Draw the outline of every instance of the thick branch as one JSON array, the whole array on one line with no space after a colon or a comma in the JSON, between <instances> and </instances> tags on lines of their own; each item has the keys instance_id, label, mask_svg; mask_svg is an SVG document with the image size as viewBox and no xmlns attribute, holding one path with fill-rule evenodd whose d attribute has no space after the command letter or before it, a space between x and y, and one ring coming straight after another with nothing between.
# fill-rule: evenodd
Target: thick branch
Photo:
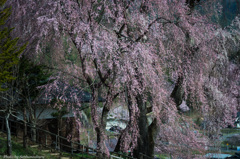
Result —
<instances>
[{"instance_id":1,"label":"thick branch","mask_svg":"<svg viewBox=\"0 0 240 159\"><path fill-rule=\"evenodd\" d=\"M86 71L85 60L86 58L81 56L83 55L81 54L82 52L80 47L77 47L78 45L73 36L74 36L72 33L68 32L73 43L77 49L80 57L81 63L83 74L84 77L89 85L90 87L93 83L93 82L89 75L88 75Z\"/></svg>"}]
</instances>

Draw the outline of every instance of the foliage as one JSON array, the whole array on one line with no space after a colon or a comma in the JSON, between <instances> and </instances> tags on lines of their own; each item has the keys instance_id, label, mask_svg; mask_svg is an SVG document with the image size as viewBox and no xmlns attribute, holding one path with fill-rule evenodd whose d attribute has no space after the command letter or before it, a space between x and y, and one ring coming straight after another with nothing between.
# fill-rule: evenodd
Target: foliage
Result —
<instances>
[{"instance_id":1,"label":"foliage","mask_svg":"<svg viewBox=\"0 0 240 159\"><path fill-rule=\"evenodd\" d=\"M12 74L11 69L11 68L19 62L19 56L23 51L25 49L26 45L20 46L18 46L18 39L20 38L11 38L11 36L10 35L13 29L12 27L11 29L5 26L5 24L10 15L11 9L9 8L4 8L4 3L5 5L6 0L1 0L0 3L0 49L0 82L1 88L0 86L0 91L6 90L8 88L4 88L7 86L3 86L3 84L12 80L15 79Z\"/></svg>"},{"instance_id":2,"label":"foliage","mask_svg":"<svg viewBox=\"0 0 240 159\"><path fill-rule=\"evenodd\" d=\"M10 81L3 84L9 89L3 92L2 92L0 97L1 101L1 111L3 111L8 118L11 116L15 116L15 111L19 110L23 111L23 109L27 110L29 113L29 121L34 124L36 123L35 113L33 112L34 108L32 105L34 101L39 94L39 90L40 91L37 87L46 83L50 81L48 81L49 74L46 74L44 70L43 71L43 66L37 65L35 65L23 56L22 56L19 61L17 65L12 68L12 71L15 77L10 83Z\"/></svg>"},{"instance_id":3,"label":"foliage","mask_svg":"<svg viewBox=\"0 0 240 159\"><path fill-rule=\"evenodd\" d=\"M27 103L26 99L27 100L31 99L32 103L39 95L39 94L42 90L37 87L39 87L46 84L50 82L51 84L52 80L48 80L51 75L47 69L44 65L38 65L31 61L27 57L23 55L20 59L18 66L18 70L15 85L16 89L18 89L18 91L24 102L25 103Z\"/></svg>"}]
</instances>

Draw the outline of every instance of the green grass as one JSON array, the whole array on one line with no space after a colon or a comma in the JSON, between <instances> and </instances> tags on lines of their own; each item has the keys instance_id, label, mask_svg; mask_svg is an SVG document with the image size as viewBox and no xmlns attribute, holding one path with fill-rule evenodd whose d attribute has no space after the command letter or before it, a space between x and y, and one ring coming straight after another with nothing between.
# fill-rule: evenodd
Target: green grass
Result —
<instances>
[{"instance_id":1,"label":"green grass","mask_svg":"<svg viewBox=\"0 0 240 159\"><path fill-rule=\"evenodd\" d=\"M28 147L27 149L23 148L22 144L20 144L16 142L12 141L12 156L41 156L45 158L45 159L49 159L49 158L53 159L57 159L60 157L52 156L51 156L49 152L43 152L38 148L32 148ZM5 155L6 155L7 146L3 143L6 143L6 139L0 137L1 144L0 145L0 158ZM87 158L92 159L90 158L95 158L95 156L89 155L85 153L86 154L79 154L73 155L72 159L79 159L79 157ZM71 154L63 152L61 156L67 157L71 157Z\"/></svg>"},{"instance_id":2,"label":"green grass","mask_svg":"<svg viewBox=\"0 0 240 159\"><path fill-rule=\"evenodd\" d=\"M222 134L233 134L240 133L240 129L232 128L223 128L225 129L221 129Z\"/></svg>"},{"instance_id":3,"label":"green grass","mask_svg":"<svg viewBox=\"0 0 240 159\"><path fill-rule=\"evenodd\" d=\"M35 148L23 148L22 144L16 143L17 142L12 142L12 156L44 156L46 158L57 159L56 157L52 156L51 157L49 153L47 153L41 152L39 149ZM6 155L6 152L7 148L6 144L0 144L3 146L0 146L0 156L2 156ZM0 139L2 143L6 143L6 139L4 139L0 137Z\"/></svg>"},{"instance_id":4,"label":"green grass","mask_svg":"<svg viewBox=\"0 0 240 159\"><path fill-rule=\"evenodd\" d=\"M161 159L165 159L169 157L169 155L165 154L157 154L159 155L154 155L157 157Z\"/></svg>"}]
</instances>

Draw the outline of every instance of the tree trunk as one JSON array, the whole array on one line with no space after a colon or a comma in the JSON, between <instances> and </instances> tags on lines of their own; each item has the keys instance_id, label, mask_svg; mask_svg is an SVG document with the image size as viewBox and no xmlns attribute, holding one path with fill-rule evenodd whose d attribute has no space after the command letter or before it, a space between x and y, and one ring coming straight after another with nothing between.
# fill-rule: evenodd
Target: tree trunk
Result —
<instances>
[{"instance_id":1,"label":"tree trunk","mask_svg":"<svg viewBox=\"0 0 240 159\"><path fill-rule=\"evenodd\" d=\"M36 125L33 121L31 124L32 128L31 129L31 140L34 142L36 142Z\"/></svg>"},{"instance_id":2,"label":"tree trunk","mask_svg":"<svg viewBox=\"0 0 240 159\"><path fill-rule=\"evenodd\" d=\"M146 155L152 157L153 157L154 153L155 143L154 139L155 139L157 131L157 122L156 117L150 125L149 124L148 130L148 134L149 146L149 150Z\"/></svg>"},{"instance_id":3,"label":"tree trunk","mask_svg":"<svg viewBox=\"0 0 240 159\"><path fill-rule=\"evenodd\" d=\"M122 132L119 137L118 140L118 141L115 147L114 152L120 152L120 144L122 139L123 131ZM124 131L125 131L125 130L124 129Z\"/></svg>"},{"instance_id":4,"label":"tree trunk","mask_svg":"<svg viewBox=\"0 0 240 159\"><path fill-rule=\"evenodd\" d=\"M134 150L133 153L133 157L142 159L147 158L140 154L143 154L149 157L153 157L154 153L154 149L155 145L154 139L156 134L157 126L157 122L155 118L149 127L148 125L147 114L148 112L147 105L143 100L143 99L142 95L138 95L136 98L138 107L140 112L140 115L138 119L139 135L137 146ZM117 144L114 150L114 152L119 152L121 149L121 143L123 142L124 138L123 134L125 134L125 131L128 131L128 128L133 124L130 120L125 130L124 131L123 130L118 140ZM128 101L129 107L130 108L131 103L131 99L128 97ZM131 110L129 108L129 115L131 116Z\"/></svg>"},{"instance_id":5,"label":"tree trunk","mask_svg":"<svg viewBox=\"0 0 240 159\"><path fill-rule=\"evenodd\" d=\"M36 139L36 120L34 114L34 112L31 107L30 112L31 112L30 115L30 122L32 127L30 128L31 132L31 140L34 142L38 141Z\"/></svg>"},{"instance_id":6,"label":"tree trunk","mask_svg":"<svg viewBox=\"0 0 240 159\"><path fill-rule=\"evenodd\" d=\"M36 142L36 121L34 109L32 105L31 99L29 94L29 99L27 100L29 112L30 123L32 127L30 128L31 134L31 140L35 142Z\"/></svg>"},{"instance_id":7,"label":"tree trunk","mask_svg":"<svg viewBox=\"0 0 240 159\"><path fill-rule=\"evenodd\" d=\"M139 135L137 143L137 147L134 149L133 153L133 157L137 158L141 158L141 154L148 155L152 156L154 154L150 154L150 149L149 134L148 129L147 112L147 106L145 102L143 101L143 97L140 95L139 94L136 98L138 107L140 112L140 114L138 120ZM152 143L153 145L151 146L154 146L154 143Z\"/></svg>"},{"instance_id":8,"label":"tree trunk","mask_svg":"<svg viewBox=\"0 0 240 159\"><path fill-rule=\"evenodd\" d=\"M26 107L24 107L23 114L24 119L23 126L24 127L23 130L23 147L26 148L27 148L27 138L28 140L27 131L27 118Z\"/></svg>"},{"instance_id":9,"label":"tree trunk","mask_svg":"<svg viewBox=\"0 0 240 159\"><path fill-rule=\"evenodd\" d=\"M97 152L97 156L99 157L103 157L101 152L103 151L102 146L104 145L102 145L104 141L102 141L102 137L100 128L98 127L96 127L95 130L97 134L97 150L100 152Z\"/></svg>"},{"instance_id":10,"label":"tree trunk","mask_svg":"<svg viewBox=\"0 0 240 159\"><path fill-rule=\"evenodd\" d=\"M125 132L129 130L128 129L131 125L131 121L129 121L127 126L121 133L118 139L118 141L115 147L114 152L120 152L121 150L121 143L123 139L124 141L124 137L123 134L127 133Z\"/></svg>"},{"instance_id":11,"label":"tree trunk","mask_svg":"<svg viewBox=\"0 0 240 159\"><path fill-rule=\"evenodd\" d=\"M97 136L97 155L99 158L103 158L107 155L106 154L105 152L107 151L105 146L104 139L104 134L103 136L104 132L102 131L104 131L102 127L101 122L99 122L97 109L98 103L98 94L96 88L93 88L92 91L92 96L91 111L91 115L93 123L95 127L95 129Z\"/></svg>"},{"instance_id":12,"label":"tree trunk","mask_svg":"<svg viewBox=\"0 0 240 159\"><path fill-rule=\"evenodd\" d=\"M11 135L11 131L9 125L9 121L8 120L10 115L8 113L5 117L6 124L7 136L7 155L11 156L12 154L12 148Z\"/></svg>"},{"instance_id":13,"label":"tree trunk","mask_svg":"<svg viewBox=\"0 0 240 159\"><path fill-rule=\"evenodd\" d=\"M183 82L183 78L182 76L178 76L178 79L176 84L175 85L174 89L171 94L171 96L174 100L177 106L177 108L179 111L180 109L178 106L181 105L183 99L184 93L184 91L182 87Z\"/></svg>"}]
</instances>

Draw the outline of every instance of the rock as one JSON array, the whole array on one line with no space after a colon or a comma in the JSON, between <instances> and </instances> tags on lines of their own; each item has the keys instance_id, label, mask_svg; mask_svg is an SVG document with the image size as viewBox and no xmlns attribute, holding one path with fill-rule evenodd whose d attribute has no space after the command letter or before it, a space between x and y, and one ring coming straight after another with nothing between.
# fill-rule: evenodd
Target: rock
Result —
<instances>
[{"instance_id":1,"label":"rock","mask_svg":"<svg viewBox=\"0 0 240 159\"><path fill-rule=\"evenodd\" d=\"M190 110L186 103L187 102L183 100L180 106L178 107L182 110L180 111L186 112Z\"/></svg>"}]
</instances>

